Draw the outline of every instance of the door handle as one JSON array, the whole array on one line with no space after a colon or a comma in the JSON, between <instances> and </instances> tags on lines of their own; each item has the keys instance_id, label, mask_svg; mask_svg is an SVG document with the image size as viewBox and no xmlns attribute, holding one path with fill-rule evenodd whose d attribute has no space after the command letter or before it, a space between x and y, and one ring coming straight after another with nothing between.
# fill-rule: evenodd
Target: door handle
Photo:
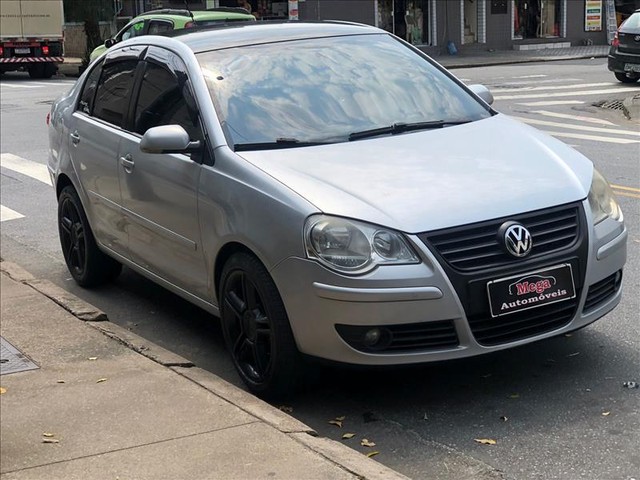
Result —
<instances>
[{"instance_id":1,"label":"door handle","mask_svg":"<svg viewBox=\"0 0 640 480\"><path fill-rule=\"evenodd\" d=\"M80 137L77 131L74 131L74 132L70 134L71 140L73 144L74 145L78 145L78 144L80 141Z\"/></svg>"},{"instance_id":2,"label":"door handle","mask_svg":"<svg viewBox=\"0 0 640 480\"><path fill-rule=\"evenodd\" d=\"M127 154L126 156L122 157L119 158L120 162L124 169L127 173L131 173L132 172L135 165L131 154Z\"/></svg>"}]
</instances>

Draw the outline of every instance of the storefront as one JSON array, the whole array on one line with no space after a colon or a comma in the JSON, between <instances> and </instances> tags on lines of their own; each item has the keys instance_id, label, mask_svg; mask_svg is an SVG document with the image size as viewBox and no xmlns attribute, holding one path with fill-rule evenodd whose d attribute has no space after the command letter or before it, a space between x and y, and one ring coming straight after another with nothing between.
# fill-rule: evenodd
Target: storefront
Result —
<instances>
[{"instance_id":1,"label":"storefront","mask_svg":"<svg viewBox=\"0 0 640 480\"><path fill-rule=\"evenodd\" d=\"M415 45L434 45L435 24L430 22L435 18L434 14L436 3L434 0L378 0L377 5L377 14L376 18L378 27L393 33L399 37Z\"/></svg>"}]
</instances>

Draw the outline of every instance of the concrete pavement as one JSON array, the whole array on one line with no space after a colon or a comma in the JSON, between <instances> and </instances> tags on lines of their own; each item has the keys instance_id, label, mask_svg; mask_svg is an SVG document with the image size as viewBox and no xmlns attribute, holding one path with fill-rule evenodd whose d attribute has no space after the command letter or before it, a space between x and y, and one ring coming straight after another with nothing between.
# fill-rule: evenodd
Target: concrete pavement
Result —
<instances>
[{"instance_id":1,"label":"concrete pavement","mask_svg":"<svg viewBox=\"0 0 640 480\"><path fill-rule=\"evenodd\" d=\"M2 480L37 479L233 479L407 479L401 475L341 443L317 436L311 428L210 373L108 321L103 313L46 281L37 280L15 264L2 262L0 266L1 317L0 332L3 339L3 357L0 366L0 476ZM6 373L13 360L33 362L31 370ZM5 340L18 350L18 354L6 354Z\"/></svg>"}]
</instances>

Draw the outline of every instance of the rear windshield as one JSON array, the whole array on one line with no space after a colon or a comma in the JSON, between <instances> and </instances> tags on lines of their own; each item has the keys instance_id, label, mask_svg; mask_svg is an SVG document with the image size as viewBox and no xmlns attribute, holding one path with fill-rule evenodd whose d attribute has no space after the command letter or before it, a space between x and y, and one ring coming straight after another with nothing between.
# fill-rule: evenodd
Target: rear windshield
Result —
<instances>
[{"instance_id":1,"label":"rear windshield","mask_svg":"<svg viewBox=\"0 0 640 480\"><path fill-rule=\"evenodd\" d=\"M491 116L491 111L418 53L387 34L364 35L309 39L238 47L197 54L212 98L229 140L234 144L275 142L281 139L294 139L300 142L338 142L347 140L350 133L404 123L440 121L449 122L474 121Z\"/></svg>"},{"instance_id":2,"label":"rear windshield","mask_svg":"<svg viewBox=\"0 0 640 480\"><path fill-rule=\"evenodd\" d=\"M633 14L624 22L623 27L626 28L632 29L636 29L640 28L640 12L637 12Z\"/></svg>"}]
</instances>

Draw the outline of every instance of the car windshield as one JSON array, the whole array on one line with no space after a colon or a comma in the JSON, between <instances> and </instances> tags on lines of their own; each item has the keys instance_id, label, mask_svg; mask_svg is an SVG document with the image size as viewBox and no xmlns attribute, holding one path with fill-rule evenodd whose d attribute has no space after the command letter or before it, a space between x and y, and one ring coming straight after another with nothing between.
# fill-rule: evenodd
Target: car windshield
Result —
<instances>
[{"instance_id":1,"label":"car windshield","mask_svg":"<svg viewBox=\"0 0 640 480\"><path fill-rule=\"evenodd\" d=\"M636 29L640 28L640 13L636 12L636 13L632 14L623 24L621 28L623 27L629 29Z\"/></svg>"},{"instance_id":2,"label":"car windshield","mask_svg":"<svg viewBox=\"0 0 640 480\"><path fill-rule=\"evenodd\" d=\"M443 127L477 120L491 116L491 111L418 53L387 34L317 38L237 47L201 53L198 57L221 122L229 141L237 147L278 148L345 141L380 135ZM412 128L396 128L410 124Z\"/></svg>"}]
</instances>

